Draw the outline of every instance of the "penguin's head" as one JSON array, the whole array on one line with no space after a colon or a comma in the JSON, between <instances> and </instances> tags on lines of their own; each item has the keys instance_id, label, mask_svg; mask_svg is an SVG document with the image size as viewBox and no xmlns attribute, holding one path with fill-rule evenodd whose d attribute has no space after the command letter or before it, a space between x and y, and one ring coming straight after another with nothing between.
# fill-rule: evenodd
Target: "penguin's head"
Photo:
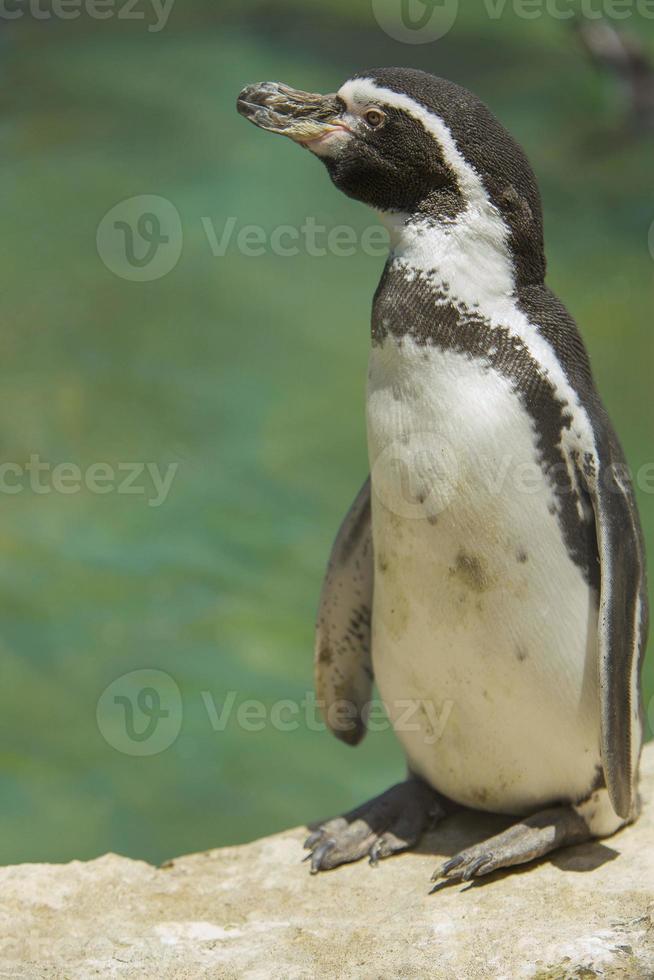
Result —
<instances>
[{"instance_id":1,"label":"penguin's head","mask_svg":"<svg viewBox=\"0 0 654 980\"><path fill-rule=\"evenodd\" d=\"M488 209L501 218L519 280L542 281L545 272L541 201L536 181L525 154L481 100L454 83L415 69L389 68L362 72L349 79L336 93L322 96L299 91L272 81L246 87L237 102L239 112L261 128L287 136L323 160L335 185L348 195L382 212L413 216L452 225L467 214Z\"/></svg>"}]
</instances>

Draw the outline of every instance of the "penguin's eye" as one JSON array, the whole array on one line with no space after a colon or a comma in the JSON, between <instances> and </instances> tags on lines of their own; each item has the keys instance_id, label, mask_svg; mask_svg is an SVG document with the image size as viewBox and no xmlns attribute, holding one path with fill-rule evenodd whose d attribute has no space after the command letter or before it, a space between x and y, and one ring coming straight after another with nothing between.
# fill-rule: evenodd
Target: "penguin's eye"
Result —
<instances>
[{"instance_id":1,"label":"penguin's eye","mask_svg":"<svg viewBox=\"0 0 654 980\"><path fill-rule=\"evenodd\" d=\"M379 109L374 108L366 111L364 117L367 123L372 129L376 129L383 125L386 118L385 114Z\"/></svg>"}]
</instances>

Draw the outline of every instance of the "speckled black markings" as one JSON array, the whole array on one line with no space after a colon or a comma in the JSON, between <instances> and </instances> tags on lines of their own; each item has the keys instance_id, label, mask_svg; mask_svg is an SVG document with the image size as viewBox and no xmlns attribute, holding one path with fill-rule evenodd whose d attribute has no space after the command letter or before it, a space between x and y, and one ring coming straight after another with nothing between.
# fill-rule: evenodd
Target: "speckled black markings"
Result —
<instances>
[{"instance_id":1,"label":"speckled black markings","mask_svg":"<svg viewBox=\"0 0 654 980\"><path fill-rule=\"evenodd\" d=\"M367 654L370 650L371 608L366 605L359 605L352 613L342 641L344 647L354 649L363 649Z\"/></svg>"},{"instance_id":2,"label":"speckled black markings","mask_svg":"<svg viewBox=\"0 0 654 980\"><path fill-rule=\"evenodd\" d=\"M408 336L419 345L457 352L478 360L508 379L534 423L534 456L543 468L556 495L556 511L569 554L592 586L599 590L599 565L594 521L579 518L578 500L585 495L582 480L573 485L560 445L563 432L571 426L573 419L566 403L557 398L554 386L523 342L506 328L494 327L481 313L453 299L443 287L435 287L425 274L412 271L410 277L400 261L390 258L373 301L372 344L381 345L389 334L398 340ZM592 516L592 509L586 501L585 509Z\"/></svg>"}]
</instances>

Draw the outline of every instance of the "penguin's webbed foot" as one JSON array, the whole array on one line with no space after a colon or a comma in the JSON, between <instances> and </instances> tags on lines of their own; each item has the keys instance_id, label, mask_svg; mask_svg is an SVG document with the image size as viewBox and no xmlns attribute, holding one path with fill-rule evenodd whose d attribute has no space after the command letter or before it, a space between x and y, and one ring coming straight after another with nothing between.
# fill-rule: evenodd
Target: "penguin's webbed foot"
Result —
<instances>
[{"instance_id":1,"label":"penguin's webbed foot","mask_svg":"<svg viewBox=\"0 0 654 980\"><path fill-rule=\"evenodd\" d=\"M453 857L434 873L431 880L435 882L434 891L448 882L459 881L466 882L501 869L535 860L558 848L586 842L592 836L584 819L571 807L561 807L539 812L510 827L503 832L463 851Z\"/></svg>"},{"instance_id":2,"label":"penguin's webbed foot","mask_svg":"<svg viewBox=\"0 0 654 980\"><path fill-rule=\"evenodd\" d=\"M369 856L370 864L375 865L381 859L409 848L416 844L424 832L445 816L447 801L418 778L410 778L406 782L395 785L381 795L343 816L327 821L310 834L304 845L311 852L306 859L311 861L311 874L326 870Z\"/></svg>"}]
</instances>

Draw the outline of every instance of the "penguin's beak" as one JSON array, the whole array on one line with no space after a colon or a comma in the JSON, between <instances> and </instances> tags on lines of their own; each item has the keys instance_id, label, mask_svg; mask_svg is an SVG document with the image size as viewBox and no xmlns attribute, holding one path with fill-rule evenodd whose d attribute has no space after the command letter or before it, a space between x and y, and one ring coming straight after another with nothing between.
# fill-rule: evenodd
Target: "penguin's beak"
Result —
<instances>
[{"instance_id":1,"label":"penguin's beak","mask_svg":"<svg viewBox=\"0 0 654 980\"><path fill-rule=\"evenodd\" d=\"M343 107L334 94L323 95L304 92L276 82L264 82L245 87L237 99L237 108L240 114L262 129L283 135L311 149L315 149L338 134L351 133L351 129L342 118Z\"/></svg>"}]
</instances>

